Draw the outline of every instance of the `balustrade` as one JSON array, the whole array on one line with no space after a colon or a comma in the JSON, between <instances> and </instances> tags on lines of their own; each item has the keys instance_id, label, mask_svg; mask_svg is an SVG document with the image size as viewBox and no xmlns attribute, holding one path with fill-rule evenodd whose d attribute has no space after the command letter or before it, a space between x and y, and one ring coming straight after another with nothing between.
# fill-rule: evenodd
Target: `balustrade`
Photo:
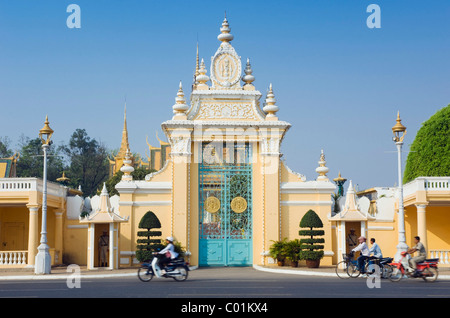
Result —
<instances>
[{"instance_id":1,"label":"balustrade","mask_svg":"<svg viewBox=\"0 0 450 318\"><path fill-rule=\"evenodd\" d=\"M27 261L28 251L0 251L0 266L5 265L26 265Z\"/></svg>"},{"instance_id":2,"label":"balustrade","mask_svg":"<svg viewBox=\"0 0 450 318\"><path fill-rule=\"evenodd\" d=\"M450 250L430 250L430 258L439 258L439 264L442 265L449 265L450 263Z\"/></svg>"}]
</instances>

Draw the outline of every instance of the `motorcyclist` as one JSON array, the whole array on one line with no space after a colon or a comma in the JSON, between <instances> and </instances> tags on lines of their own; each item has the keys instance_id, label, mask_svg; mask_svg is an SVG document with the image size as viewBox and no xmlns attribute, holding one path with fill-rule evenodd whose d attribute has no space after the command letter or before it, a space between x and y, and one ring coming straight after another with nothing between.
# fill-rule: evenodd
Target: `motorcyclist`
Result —
<instances>
[{"instance_id":1,"label":"motorcyclist","mask_svg":"<svg viewBox=\"0 0 450 318\"><path fill-rule=\"evenodd\" d=\"M415 246L407 250L407 253L410 254L417 252L419 252L417 256L413 257L409 260L409 264L412 269L414 269L414 273L411 276L416 277L420 275L417 269L417 263L423 262L426 258L426 250L424 246L420 241L420 237L419 236L415 236L414 238Z\"/></svg>"},{"instance_id":2,"label":"motorcyclist","mask_svg":"<svg viewBox=\"0 0 450 318\"><path fill-rule=\"evenodd\" d=\"M162 256L159 259L159 265L161 269L165 269L163 268L172 260L177 258L179 254L175 251L175 247L173 243L174 240L173 237L168 236L166 239L167 246L162 250L157 253Z\"/></svg>"}]
</instances>

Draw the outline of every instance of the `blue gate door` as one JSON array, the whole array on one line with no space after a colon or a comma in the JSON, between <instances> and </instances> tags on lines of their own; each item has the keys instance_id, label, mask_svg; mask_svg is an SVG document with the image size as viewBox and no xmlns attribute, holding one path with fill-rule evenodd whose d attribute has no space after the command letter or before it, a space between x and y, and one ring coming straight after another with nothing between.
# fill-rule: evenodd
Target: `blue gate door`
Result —
<instances>
[{"instance_id":1,"label":"blue gate door","mask_svg":"<svg viewBox=\"0 0 450 318\"><path fill-rule=\"evenodd\" d=\"M250 161L251 155L250 146L246 144L235 144L231 147L224 145L218 150L224 155L221 159L216 148L213 153L203 146L203 153L216 158L212 160L203 160L199 165L199 218L200 222L199 229L199 266L252 266L252 166Z\"/></svg>"}]
</instances>

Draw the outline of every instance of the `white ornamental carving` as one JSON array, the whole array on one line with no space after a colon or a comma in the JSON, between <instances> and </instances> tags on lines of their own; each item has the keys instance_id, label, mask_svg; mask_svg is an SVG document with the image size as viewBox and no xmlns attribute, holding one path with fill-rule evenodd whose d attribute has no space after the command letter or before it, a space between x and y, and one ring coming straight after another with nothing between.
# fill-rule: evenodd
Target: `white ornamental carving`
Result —
<instances>
[{"instance_id":1,"label":"white ornamental carving","mask_svg":"<svg viewBox=\"0 0 450 318\"><path fill-rule=\"evenodd\" d=\"M261 154L266 155L279 155L280 153L280 139L278 138L268 138L264 137L262 138L261 139Z\"/></svg>"},{"instance_id":2,"label":"white ornamental carving","mask_svg":"<svg viewBox=\"0 0 450 318\"><path fill-rule=\"evenodd\" d=\"M257 119L253 110L251 103L230 103L220 104L208 103L206 104L202 104L199 111L197 119L248 119L257 120Z\"/></svg>"},{"instance_id":3,"label":"white ornamental carving","mask_svg":"<svg viewBox=\"0 0 450 318\"><path fill-rule=\"evenodd\" d=\"M191 154L190 149L190 144L191 138L189 137L173 137L169 139L171 144L171 154L174 155L189 155Z\"/></svg>"}]
</instances>

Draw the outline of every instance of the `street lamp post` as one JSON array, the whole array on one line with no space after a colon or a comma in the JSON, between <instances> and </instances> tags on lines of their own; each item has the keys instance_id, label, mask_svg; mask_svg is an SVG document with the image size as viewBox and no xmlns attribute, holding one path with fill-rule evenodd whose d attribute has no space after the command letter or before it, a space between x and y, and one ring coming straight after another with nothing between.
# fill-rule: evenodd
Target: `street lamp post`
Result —
<instances>
[{"instance_id":1,"label":"street lamp post","mask_svg":"<svg viewBox=\"0 0 450 318\"><path fill-rule=\"evenodd\" d=\"M401 124L400 116L398 112L395 126L392 129L394 135L393 140L397 148L398 156L398 182L399 186L398 191L399 195L398 214L398 239L397 252L395 256L395 260L399 260L401 257L401 252L408 251L408 245L406 244L405 227L404 211L403 192L402 169L402 147L404 138L406 134L406 127Z\"/></svg>"},{"instance_id":2,"label":"street lamp post","mask_svg":"<svg viewBox=\"0 0 450 318\"><path fill-rule=\"evenodd\" d=\"M43 188L42 211L42 224L41 233L40 244L38 248L38 252L35 258L35 274L50 274L51 270L51 259L49 251L49 247L47 244L47 151L50 145L50 141L53 131L49 126L48 117L47 115L44 126L39 132L39 136L42 142L42 146L44 154L43 175Z\"/></svg>"}]
</instances>

